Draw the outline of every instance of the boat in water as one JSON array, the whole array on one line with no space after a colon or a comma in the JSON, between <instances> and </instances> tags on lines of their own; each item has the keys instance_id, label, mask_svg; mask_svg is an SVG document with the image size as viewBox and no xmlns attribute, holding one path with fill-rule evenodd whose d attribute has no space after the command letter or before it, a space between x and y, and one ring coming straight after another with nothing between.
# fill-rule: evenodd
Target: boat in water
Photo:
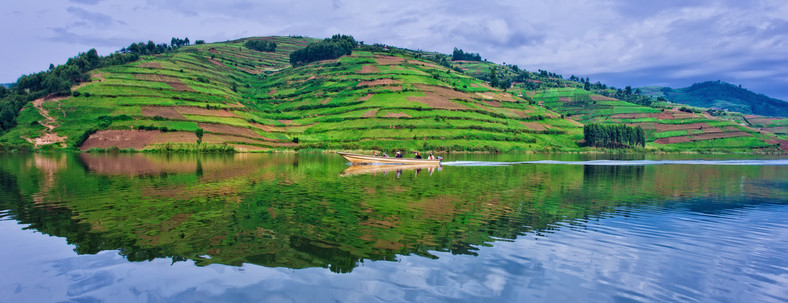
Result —
<instances>
[{"instance_id":1,"label":"boat in water","mask_svg":"<svg viewBox=\"0 0 788 303\"><path fill-rule=\"evenodd\" d=\"M353 164L373 164L396 165L431 165L435 166L440 165L442 159L433 159L435 160L425 159L404 158L388 157L374 156L339 152L337 153Z\"/></svg>"}]
</instances>

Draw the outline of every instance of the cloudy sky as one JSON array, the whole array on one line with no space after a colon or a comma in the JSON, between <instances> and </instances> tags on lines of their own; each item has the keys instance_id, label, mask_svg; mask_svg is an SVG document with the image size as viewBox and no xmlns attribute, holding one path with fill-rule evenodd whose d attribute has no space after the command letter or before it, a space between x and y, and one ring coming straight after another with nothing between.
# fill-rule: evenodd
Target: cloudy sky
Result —
<instances>
[{"instance_id":1,"label":"cloudy sky","mask_svg":"<svg viewBox=\"0 0 788 303\"><path fill-rule=\"evenodd\" d=\"M100 0L37 0L5 2L0 12L1 39L0 56L0 83L14 82L20 75L44 70L50 63L58 64L79 53L94 47L103 55L137 41L169 42L171 37L189 37L191 41L201 39L211 42L253 36L278 35L299 35L322 38L337 33L349 34L367 43L381 43L410 48L450 53L454 47L481 54L484 58L499 63L516 64L529 70L545 69L568 77L573 74L619 87L653 85L683 87L705 80L723 80L788 101L788 2L781 0L572 0L439 1L435 0L375 1L336 0L266 1L152 0L128 1Z\"/></svg>"}]
</instances>

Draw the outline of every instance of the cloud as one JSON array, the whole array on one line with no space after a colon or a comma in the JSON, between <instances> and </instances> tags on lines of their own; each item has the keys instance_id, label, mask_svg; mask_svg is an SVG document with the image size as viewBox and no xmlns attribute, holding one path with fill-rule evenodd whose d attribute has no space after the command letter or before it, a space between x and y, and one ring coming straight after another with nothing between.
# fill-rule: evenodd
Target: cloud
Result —
<instances>
[{"instance_id":1,"label":"cloud","mask_svg":"<svg viewBox=\"0 0 788 303\"><path fill-rule=\"evenodd\" d=\"M123 42L116 45L118 49L133 41L167 42L173 36L220 41L250 36L295 34L320 38L337 33L353 34L359 40L448 53L455 47L478 53L491 61L513 63L530 70L543 69L553 72L611 79L614 86L639 85L628 82L630 78L639 78L645 83L667 83L686 87L696 77L713 76L713 79L737 76L748 81L768 80L769 74L788 64L785 54L788 49L788 2L776 0L735 1L731 0L669 0L648 2L621 0L554 0L475 2L460 3L435 0L406 0L395 2L371 2L358 0L302 1L297 2L232 0L222 2L206 0L150 0L136 3L83 0L58 1L43 0L44 4L10 3L5 12L23 11L23 16L5 14L0 23L4 28L19 27L28 29L27 37L49 32L56 36L51 42L64 43ZM5 70L2 79L16 79L18 72ZM46 47L44 40L25 46ZM788 87L788 82L780 81L776 87ZM642 78L627 76L631 74L645 74ZM41 57L41 61L48 64L51 59ZM783 94L788 98L788 89L782 88ZM91 5L88 9L74 4ZM661 71L650 75L645 75L649 71Z\"/></svg>"},{"instance_id":2,"label":"cloud","mask_svg":"<svg viewBox=\"0 0 788 303\"><path fill-rule=\"evenodd\" d=\"M111 16L104 14L100 13L90 12L81 8L75 7L68 7L66 11L76 17L81 19L96 27L102 28L110 26L114 24L114 20Z\"/></svg>"},{"instance_id":3,"label":"cloud","mask_svg":"<svg viewBox=\"0 0 788 303\"><path fill-rule=\"evenodd\" d=\"M93 5L97 4L103 0L68 0L71 2L81 4Z\"/></svg>"}]
</instances>

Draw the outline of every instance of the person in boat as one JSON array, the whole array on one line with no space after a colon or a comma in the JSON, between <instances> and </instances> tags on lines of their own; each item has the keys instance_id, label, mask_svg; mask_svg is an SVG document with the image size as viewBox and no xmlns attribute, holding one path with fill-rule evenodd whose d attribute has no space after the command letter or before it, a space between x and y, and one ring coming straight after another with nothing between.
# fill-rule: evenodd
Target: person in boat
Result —
<instances>
[{"instance_id":1,"label":"person in boat","mask_svg":"<svg viewBox=\"0 0 788 303\"><path fill-rule=\"evenodd\" d=\"M397 151L395 157L398 158L403 158L403 154L402 156L401 152Z\"/></svg>"},{"instance_id":2,"label":"person in boat","mask_svg":"<svg viewBox=\"0 0 788 303\"><path fill-rule=\"evenodd\" d=\"M435 160L435 158L433 154L433 153L430 152L428 158L430 160Z\"/></svg>"},{"instance_id":3,"label":"person in boat","mask_svg":"<svg viewBox=\"0 0 788 303\"><path fill-rule=\"evenodd\" d=\"M421 155L417 152L416 151L414 159L422 159Z\"/></svg>"},{"instance_id":4,"label":"person in boat","mask_svg":"<svg viewBox=\"0 0 788 303\"><path fill-rule=\"evenodd\" d=\"M376 152L377 151L373 151L373 156L378 156Z\"/></svg>"},{"instance_id":5,"label":"person in boat","mask_svg":"<svg viewBox=\"0 0 788 303\"><path fill-rule=\"evenodd\" d=\"M389 155L387 153L383 152L382 156L385 158L389 158Z\"/></svg>"}]
</instances>

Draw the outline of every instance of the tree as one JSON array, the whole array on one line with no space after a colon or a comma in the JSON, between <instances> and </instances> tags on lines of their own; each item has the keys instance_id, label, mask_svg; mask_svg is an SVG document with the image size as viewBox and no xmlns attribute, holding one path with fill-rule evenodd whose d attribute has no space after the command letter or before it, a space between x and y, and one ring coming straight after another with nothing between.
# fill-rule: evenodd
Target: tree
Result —
<instances>
[{"instance_id":1,"label":"tree","mask_svg":"<svg viewBox=\"0 0 788 303\"><path fill-rule=\"evenodd\" d=\"M357 43L353 37L348 35L340 35L338 34L318 42L309 44L305 48L295 51L290 54L290 63L295 66L321 60L325 60L338 58L344 55L348 55L352 54L352 50L357 46Z\"/></svg>"},{"instance_id":2,"label":"tree","mask_svg":"<svg viewBox=\"0 0 788 303\"><path fill-rule=\"evenodd\" d=\"M195 134L197 138L197 141L196 141L198 145L202 143L203 133L204 135L204 131L202 128L198 128L195 130Z\"/></svg>"}]
</instances>

